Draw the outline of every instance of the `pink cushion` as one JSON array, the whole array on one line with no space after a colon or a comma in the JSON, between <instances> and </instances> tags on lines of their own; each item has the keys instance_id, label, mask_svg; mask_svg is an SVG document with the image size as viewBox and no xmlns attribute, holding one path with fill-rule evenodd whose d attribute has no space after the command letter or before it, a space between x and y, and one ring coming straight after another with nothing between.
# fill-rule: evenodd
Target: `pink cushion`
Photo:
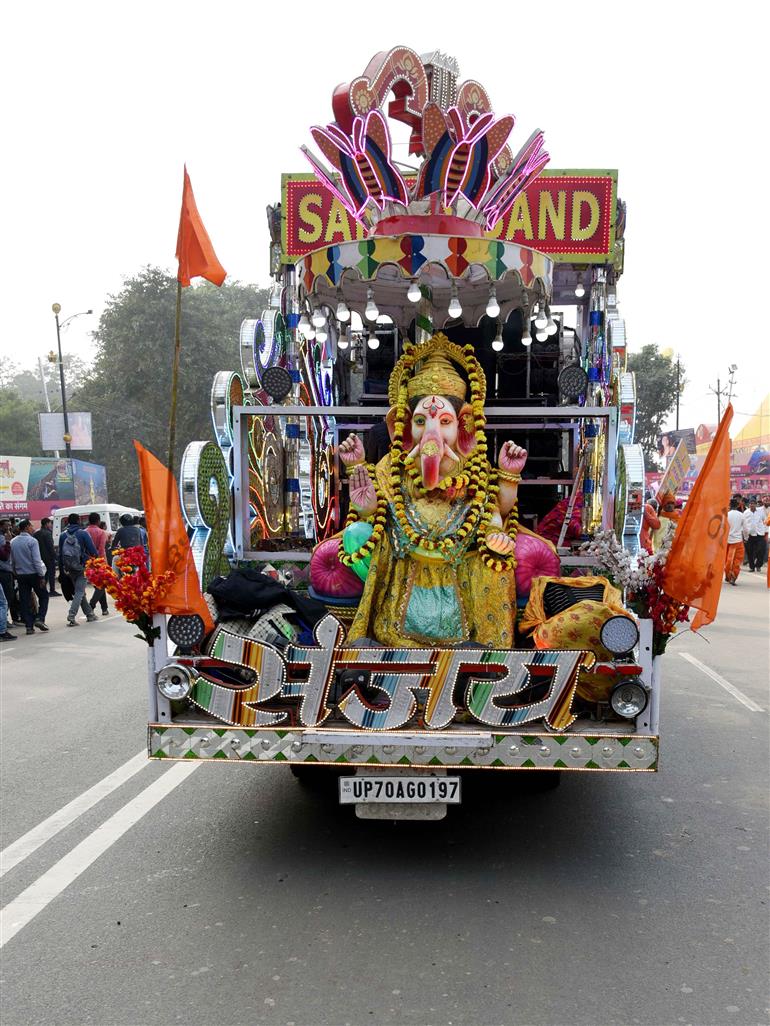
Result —
<instances>
[{"instance_id":1,"label":"pink cushion","mask_svg":"<svg viewBox=\"0 0 770 1026\"><path fill-rule=\"evenodd\" d=\"M559 558L545 541L532 535L521 532L516 536L515 554L517 563L515 573L517 600L529 594L533 577L544 576L559 576L561 572L560 562Z\"/></svg>"},{"instance_id":2,"label":"pink cushion","mask_svg":"<svg viewBox=\"0 0 770 1026\"><path fill-rule=\"evenodd\" d=\"M340 538L330 538L319 544L312 554L310 565L310 582L313 588L318 594L329 597L352 598L362 594L364 585L362 580L350 569L340 562L339 557Z\"/></svg>"}]
</instances>

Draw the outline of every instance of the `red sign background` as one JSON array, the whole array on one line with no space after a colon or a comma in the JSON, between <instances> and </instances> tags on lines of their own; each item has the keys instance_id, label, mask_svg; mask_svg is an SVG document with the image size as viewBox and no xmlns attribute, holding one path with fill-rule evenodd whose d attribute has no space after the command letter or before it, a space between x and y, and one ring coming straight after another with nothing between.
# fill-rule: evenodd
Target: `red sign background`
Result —
<instances>
[{"instance_id":1,"label":"red sign background","mask_svg":"<svg viewBox=\"0 0 770 1026\"><path fill-rule=\"evenodd\" d=\"M559 261L586 263L607 261L612 257L614 239L617 171L546 171L518 197L511 210L491 231L485 233L487 237L529 246ZM365 237L365 230L312 175L284 174L282 178L282 237L283 261L289 264L313 250Z\"/></svg>"}]
</instances>

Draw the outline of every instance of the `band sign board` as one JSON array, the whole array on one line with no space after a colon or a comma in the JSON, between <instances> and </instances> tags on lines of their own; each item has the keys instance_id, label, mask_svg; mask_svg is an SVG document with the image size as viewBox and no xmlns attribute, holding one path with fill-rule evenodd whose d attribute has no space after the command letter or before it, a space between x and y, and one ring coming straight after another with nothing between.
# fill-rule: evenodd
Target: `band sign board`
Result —
<instances>
[{"instance_id":1,"label":"band sign board","mask_svg":"<svg viewBox=\"0 0 770 1026\"><path fill-rule=\"evenodd\" d=\"M38 413L39 420L41 447L43 451L58 451L66 448L63 413ZM93 449L91 418L91 412L68 413L69 433L71 437L70 446L71 450L80 450L89 451Z\"/></svg>"},{"instance_id":2,"label":"band sign board","mask_svg":"<svg viewBox=\"0 0 770 1026\"><path fill-rule=\"evenodd\" d=\"M549 170L543 172L517 199L508 213L484 236L533 248L557 261L580 263L603 263L611 261L615 244L617 175L615 170ZM283 174L282 181L281 230L282 262L291 264L310 252L324 247L366 238L366 230L312 174Z\"/></svg>"}]
</instances>

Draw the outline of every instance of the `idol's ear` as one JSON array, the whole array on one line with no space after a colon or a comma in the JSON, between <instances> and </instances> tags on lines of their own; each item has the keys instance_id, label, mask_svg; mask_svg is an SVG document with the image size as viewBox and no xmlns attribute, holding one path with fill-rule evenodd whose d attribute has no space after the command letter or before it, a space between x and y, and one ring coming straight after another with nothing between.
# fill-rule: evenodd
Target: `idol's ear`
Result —
<instances>
[{"instance_id":1,"label":"idol's ear","mask_svg":"<svg viewBox=\"0 0 770 1026\"><path fill-rule=\"evenodd\" d=\"M411 413L408 412L407 419L405 422L403 432L403 447L406 452L410 451L413 445L411 426ZM393 441L395 434L395 428L397 412L397 408L393 405L389 410L385 418L386 423L391 441Z\"/></svg>"},{"instance_id":2,"label":"idol's ear","mask_svg":"<svg viewBox=\"0 0 770 1026\"><path fill-rule=\"evenodd\" d=\"M457 447L460 453L466 457L472 452L476 445L475 428L473 412L472 407L467 403L463 405L458 414L458 432Z\"/></svg>"}]
</instances>

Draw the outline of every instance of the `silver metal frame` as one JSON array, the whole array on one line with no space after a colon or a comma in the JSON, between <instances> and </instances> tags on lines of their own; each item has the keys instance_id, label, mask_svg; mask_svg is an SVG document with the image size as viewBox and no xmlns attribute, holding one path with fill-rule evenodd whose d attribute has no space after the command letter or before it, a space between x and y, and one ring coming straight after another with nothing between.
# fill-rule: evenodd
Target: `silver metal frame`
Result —
<instances>
[{"instance_id":1,"label":"silver metal frame","mask_svg":"<svg viewBox=\"0 0 770 1026\"><path fill-rule=\"evenodd\" d=\"M248 487L243 475L248 474L248 452L247 433L242 429L241 418L256 416L303 417L318 417L338 421L347 418L384 418L388 411L388 406L239 406L233 408L234 464L233 502L235 513L235 553L237 559L260 561L275 560L305 562L310 558L306 550L270 551L255 551L245 547L251 542L243 528L249 522ZM485 411L491 427L539 427L547 421L561 423L566 431L572 426L571 422L579 419L592 418L607 420L605 473L602 485L603 529L612 528L614 520L614 508L618 415L616 407L591 407L569 406L548 407L532 406L488 407ZM516 424L499 423L500 418L513 418ZM573 430L573 451L575 446L576 435ZM568 484L568 480L553 483ZM337 424L338 429L348 425Z\"/></svg>"}]
</instances>

